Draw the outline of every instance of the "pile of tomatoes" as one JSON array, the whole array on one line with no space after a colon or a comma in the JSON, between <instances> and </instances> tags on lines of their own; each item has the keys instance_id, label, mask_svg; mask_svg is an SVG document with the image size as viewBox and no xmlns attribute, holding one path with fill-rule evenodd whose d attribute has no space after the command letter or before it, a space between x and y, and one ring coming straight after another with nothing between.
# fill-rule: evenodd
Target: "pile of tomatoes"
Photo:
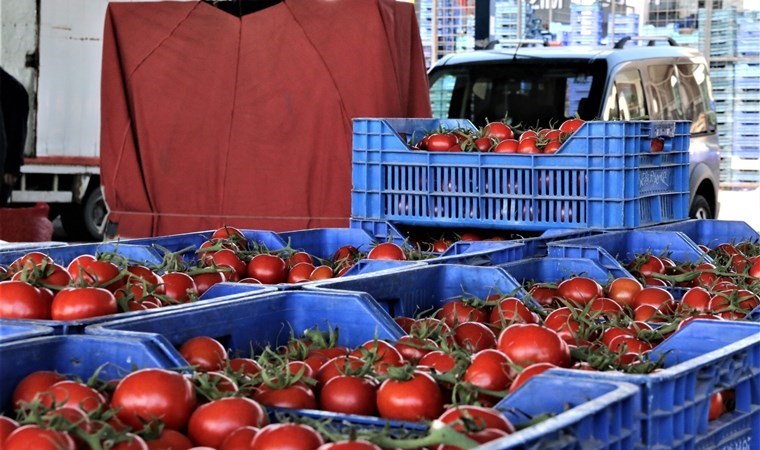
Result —
<instances>
[{"instance_id":1,"label":"pile of tomatoes","mask_svg":"<svg viewBox=\"0 0 760 450\"><path fill-rule=\"evenodd\" d=\"M213 285L225 281L263 284L296 283L325 279L343 275L360 259L397 260L422 257L393 243L379 243L366 254L349 245L338 248L331 260L320 260L306 253L287 248L273 252L248 242L241 231L232 227L224 227L215 231L210 239L194 250L197 256L194 264L188 264L180 253L167 252L161 265L153 267L131 261L117 253L77 256L65 268L42 252L30 252L11 263L7 269L0 267L0 297L0 318L72 321L131 311L139 311L195 301Z\"/></svg>"},{"instance_id":2,"label":"pile of tomatoes","mask_svg":"<svg viewBox=\"0 0 760 450\"><path fill-rule=\"evenodd\" d=\"M512 127L503 121L490 122L476 132L470 129L440 130L428 133L420 141L410 143L410 149L415 150L423 150L441 152L483 152L525 154L554 154L559 150L563 142L569 138L584 122L581 118L567 119L557 129L545 128L534 130L529 129L522 131Z\"/></svg>"}]
</instances>

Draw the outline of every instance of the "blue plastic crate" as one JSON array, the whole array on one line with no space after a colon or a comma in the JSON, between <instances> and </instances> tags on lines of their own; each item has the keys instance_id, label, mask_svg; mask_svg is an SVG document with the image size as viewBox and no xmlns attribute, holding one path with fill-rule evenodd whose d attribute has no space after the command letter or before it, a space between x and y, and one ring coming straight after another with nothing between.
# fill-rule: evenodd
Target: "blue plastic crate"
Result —
<instances>
[{"instance_id":1,"label":"blue plastic crate","mask_svg":"<svg viewBox=\"0 0 760 450\"><path fill-rule=\"evenodd\" d=\"M0 319L0 343L27 339L35 337L44 336L53 334L53 328L42 326L25 323L17 323L16 321L4 319Z\"/></svg>"},{"instance_id":2,"label":"blue plastic crate","mask_svg":"<svg viewBox=\"0 0 760 450\"><path fill-rule=\"evenodd\" d=\"M722 243L737 243L743 241L747 241L760 242L760 233L745 222L739 221L717 220L689 220L683 222L661 225L650 228L650 230L671 231L676 231L684 234L697 245L703 245L712 248Z\"/></svg>"},{"instance_id":3,"label":"blue plastic crate","mask_svg":"<svg viewBox=\"0 0 760 450\"><path fill-rule=\"evenodd\" d=\"M484 298L492 294L516 294L519 298L524 295L519 283L502 269L494 267L486 267L451 265L428 265L398 271L370 274L360 278L326 280L307 287L306 290L329 291L337 290L365 292L371 296L392 316L401 316L414 317L424 312L431 312L456 297L469 296Z\"/></svg>"},{"instance_id":4,"label":"blue plastic crate","mask_svg":"<svg viewBox=\"0 0 760 450\"><path fill-rule=\"evenodd\" d=\"M376 337L380 339L396 339L405 334L376 302L365 294L353 293L292 291L281 291L274 293L211 304L196 304L170 314L155 314L150 317L119 319L88 327L85 331L90 334L118 336L148 336L157 343L167 346L179 346L192 337L205 335L216 338L234 353L249 355L250 349L259 350L268 345L275 347L287 343L292 330L296 335L316 326L324 332L330 327L339 329L338 345L357 346ZM176 358L182 357L175 351Z\"/></svg>"},{"instance_id":5,"label":"blue plastic crate","mask_svg":"<svg viewBox=\"0 0 760 450\"><path fill-rule=\"evenodd\" d=\"M141 245L130 244L119 242L104 242L106 243L80 244L50 247L30 247L18 250L9 251L0 253L0 264L9 264L18 258L34 251L42 252L48 255L57 263L65 267L75 258L82 255L95 255L99 253L111 252L115 252L125 257L131 261L138 262L142 264L151 264L156 265L160 263L162 259L158 252L151 248Z\"/></svg>"},{"instance_id":6,"label":"blue plastic crate","mask_svg":"<svg viewBox=\"0 0 760 450\"><path fill-rule=\"evenodd\" d=\"M677 262L696 262L700 261L711 262L710 258L703 252L685 235L675 231L643 231L634 230L606 233L595 236L552 242L548 244L548 256L571 258L587 258L596 261L616 277L630 277L630 273L623 267L638 255L648 253L659 255L667 255Z\"/></svg>"},{"instance_id":7,"label":"blue plastic crate","mask_svg":"<svg viewBox=\"0 0 760 450\"><path fill-rule=\"evenodd\" d=\"M531 258L498 266L503 269L524 286L529 282L546 282L555 283L576 276L584 276L595 280L604 286L613 278L613 274L598 263L590 259L578 258L568 258L547 257L543 258Z\"/></svg>"},{"instance_id":8,"label":"blue plastic crate","mask_svg":"<svg viewBox=\"0 0 760 450\"><path fill-rule=\"evenodd\" d=\"M116 337L78 335L80 336L51 336L4 343L0 345L0 411L8 415L12 415L11 398L16 385L26 376L35 371L43 370L54 371L87 379L101 368L100 377L105 380L123 377L134 368L172 368L179 367L178 362L172 354L173 350L144 338L122 336Z\"/></svg>"},{"instance_id":9,"label":"blue plastic crate","mask_svg":"<svg viewBox=\"0 0 760 450\"><path fill-rule=\"evenodd\" d=\"M154 314L170 314L199 303L195 303L165 306L158 308L139 311L121 312L116 314L69 321L18 319L3 319L7 321L22 326L50 327L55 335L72 335L85 333L85 328L91 325L119 319L133 318L139 320ZM238 298L237 292L226 292L222 289L211 288L197 301L202 302L212 301L221 302ZM276 291L275 287L265 285L245 284L237 283L245 287L248 297Z\"/></svg>"},{"instance_id":10,"label":"blue plastic crate","mask_svg":"<svg viewBox=\"0 0 760 450\"><path fill-rule=\"evenodd\" d=\"M175 252L189 248L193 248L196 250L206 241L210 239L215 230L204 231L147 238L143 238L123 240L122 243L149 247L160 246L170 251ZM271 250L279 249L285 247L286 243L273 231L257 230L249 230L245 229L241 231L247 240ZM182 255L186 261L193 262L197 261L197 255L193 249ZM156 251L157 254L161 252Z\"/></svg>"},{"instance_id":11,"label":"blue plastic crate","mask_svg":"<svg viewBox=\"0 0 760 450\"><path fill-rule=\"evenodd\" d=\"M508 436L479 446L477 450L524 450L537 448L560 450L573 450L577 449L592 450L633 449L640 438L640 432L635 415L640 401L638 388L628 383L605 381L582 380L554 374L550 371L531 378L522 387L499 402L494 408L502 410L507 418L517 426L525 425L528 420L524 414L535 417L550 413L555 416L538 424L530 426Z\"/></svg>"},{"instance_id":12,"label":"blue plastic crate","mask_svg":"<svg viewBox=\"0 0 760 450\"><path fill-rule=\"evenodd\" d=\"M640 386L642 402L638 414L642 439L640 447L651 449L680 449L756 448L760 438L760 338L760 324L748 322L695 320L652 350L651 358L655 360L661 356L665 357L665 369L645 376L610 372L595 372L554 369L550 373L572 374L576 377L627 382ZM726 389L736 389L736 409L714 421L707 422L711 395Z\"/></svg>"},{"instance_id":13,"label":"blue plastic crate","mask_svg":"<svg viewBox=\"0 0 760 450\"><path fill-rule=\"evenodd\" d=\"M401 136L420 138L426 130L452 127L452 121L441 122L433 119L354 119L352 218L360 220L385 220L404 225L473 227L536 230L559 228L582 228L609 229L641 226L683 219L688 216L688 122L587 122L553 155L529 155L411 151ZM658 136L665 136L665 150L660 153L650 153L650 142Z\"/></svg>"},{"instance_id":14,"label":"blue plastic crate","mask_svg":"<svg viewBox=\"0 0 760 450\"><path fill-rule=\"evenodd\" d=\"M27 249L33 249L37 250L42 248L59 247L69 245L65 242L51 241L45 242L24 242L20 243L10 242L6 242L0 243L0 253L6 252L25 251L31 251Z\"/></svg>"},{"instance_id":15,"label":"blue plastic crate","mask_svg":"<svg viewBox=\"0 0 760 450\"><path fill-rule=\"evenodd\" d=\"M519 241L525 245L524 257L542 257L547 255L548 251L547 247L549 242L596 235L602 233L602 231L594 230L551 229L546 231L537 237L525 238Z\"/></svg>"}]
</instances>

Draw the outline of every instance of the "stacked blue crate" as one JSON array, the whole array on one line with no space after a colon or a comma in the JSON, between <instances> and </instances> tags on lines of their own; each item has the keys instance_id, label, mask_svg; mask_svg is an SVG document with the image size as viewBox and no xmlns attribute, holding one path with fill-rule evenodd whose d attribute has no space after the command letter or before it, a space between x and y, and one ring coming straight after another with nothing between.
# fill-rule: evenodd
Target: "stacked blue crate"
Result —
<instances>
[{"instance_id":1,"label":"stacked blue crate","mask_svg":"<svg viewBox=\"0 0 760 450\"><path fill-rule=\"evenodd\" d=\"M726 182L730 181L731 169L731 160L733 145L733 123L734 101L734 64L730 62L711 63L710 72L715 108L717 119L717 130L719 143L721 147L721 181Z\"/></svg>"},{"instance_id":2,"label":"stacked blue crate","mask_svg":"<svg viewBox=\"0 0 760 450\"><path fill-rule=\"evenodd\" d=\"M608 15L607 30L607 36L613 38L609 40L610 45L617 42L621 39L628 36L637 36L639 33L639 14L633 14L623 15L621 14Z\"/></svg>"},{"instance_id":3,"label":"stacked blue crate","mask_svg":"<svg viewBox=\"0 0 760 450\"><path fill-rule=\"evenodd\" d=\"M752 63L742 63L735 64L734 75L734 89L733 148L732 182L750 182L755 183L760 182L760 172L755 168L760 158L760 62ZM740 158L739 164L735 159Z\"/></svg>"},{"instance_id":4,"label":"stacked blue crate","mask_svg":"<svg viewBox=\"0 0 760 450\"><path fill-rule=\"evenodd\" d=\"M736 55L737 33L737 23L738 15L736 9L728 7L718 10L713 10L710 17L710 34L709 38L710 46L710 57L732 57ZM707 15L705 9L699 9L698 18L699 27L704 30L707 24ZM706 39L700 39L698 48L704 52Z\"/></svg>"},{"instance_id":5,"label":"stacked blue crate","mask_svg":"<svg viewBox=\"0 0 760 450\"><path fill-rule=\"evenodd\" d=\"M522 29L524 30L530 13L529 4L524 4L520 8L515 0L494 0L491 4L493 22L492 39L500 41L500 44L497 44L497 48L506 48L511 46L504 41L519 39L523 37L518 28L519 23L522 23Z\"/></svg>"},{"instance_id":6,"label":"stacked blue crate","mask_svg":"<svg viewBox=\"0 0 760 450\"><path fill-rule=\"evenodd\" d=\"M582 81L572 79L568 79L567 94L567 111L571 114L576 114L581 99L588 97L591 86L591 79L589 79Z\"/></svg>"},{"instance_id":7,"label":"stacked blue crate","mask_svg":"<svg viewBox=\"0 0 760 450\"><path fill-rule=\"evenodd\" d=\"M747 11L738 20L737 49L737 54L741 56L755 56L760 55L760 12L756 11L752 12Z\"/></svg>"},{"instance_id":8,"label":"stacked blue crate","mask_svg":"<svg viewBox=\"0 0 760 450\"><path fill-rule=\"evenodd\" d=\"M587 5L571 4L571 13L570 22L571 26L570 45L598 46L602 35L603 14L600 1L593 4Z\"/></svg>"},{"instance_id":9,"label":"stacked blue crate","mask_svg":"<svg viewBox=\"0 0 760 450\"><path fill-rule=\"evenodd\" d=\"M417 3L418 19L421 39L426 60L430 63L434 50L438 57L450 53L474 48L474 8L465 7L457 0L422 0ZM436 23L433 24L433 6L436 6ZM434 25L436 29L436 43L432 42Z\"/></svg>"}]
</instances>

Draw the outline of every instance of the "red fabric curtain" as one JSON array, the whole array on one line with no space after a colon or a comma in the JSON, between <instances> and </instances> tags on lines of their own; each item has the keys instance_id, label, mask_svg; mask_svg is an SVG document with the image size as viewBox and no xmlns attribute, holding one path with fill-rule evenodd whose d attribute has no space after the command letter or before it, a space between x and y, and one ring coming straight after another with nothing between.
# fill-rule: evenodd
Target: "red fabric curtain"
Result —
<instances>
[{"instance_id":1,"label":"red fabric curtain","mask_svg":"<svg viewBox=\"0 0 760 450\"><path fill-rule=\"evenodd\" d=\"M350 212L351 168L351 119L355 117L431 117L422 48L413 5L392 0L286 0L279 4L239 18L202 2L109 3L105 26L102 78L101 176L112 221L118 224L117 234L130 237L160 235L214 228L225 224L239 227L278 230L347 225Z\"/></svg>"}]
</instances>

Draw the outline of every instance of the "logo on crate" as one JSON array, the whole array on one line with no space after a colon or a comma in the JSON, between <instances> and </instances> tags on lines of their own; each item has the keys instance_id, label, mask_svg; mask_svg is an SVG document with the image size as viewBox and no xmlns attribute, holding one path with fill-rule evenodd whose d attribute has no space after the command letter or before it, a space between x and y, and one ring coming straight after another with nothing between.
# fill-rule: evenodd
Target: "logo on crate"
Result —
<instances>
[{"instance_id":1,"label":"logo on crate","mask_svg":"<svg viewBox=\"0 0 760 450\"><path fill-rule=\"evenodd\" d=\"M738 441L732 442L722 446L717 449L719 450L751 450L751 437L746 437Z\"/></svg>"},{"instance_id":2,"label":"logo on crate","mask_svg":"<svg viewBox=\"0 0 760 450\"><path fill-rule=\"evenodd\" d=\"M640 180L639 185L641 193L650 192L659 192L671 190L672 186L672 179L670 176L670 171L665 168L661 169L649 169L640 171Z\"/></svg>"}]
</instances>

